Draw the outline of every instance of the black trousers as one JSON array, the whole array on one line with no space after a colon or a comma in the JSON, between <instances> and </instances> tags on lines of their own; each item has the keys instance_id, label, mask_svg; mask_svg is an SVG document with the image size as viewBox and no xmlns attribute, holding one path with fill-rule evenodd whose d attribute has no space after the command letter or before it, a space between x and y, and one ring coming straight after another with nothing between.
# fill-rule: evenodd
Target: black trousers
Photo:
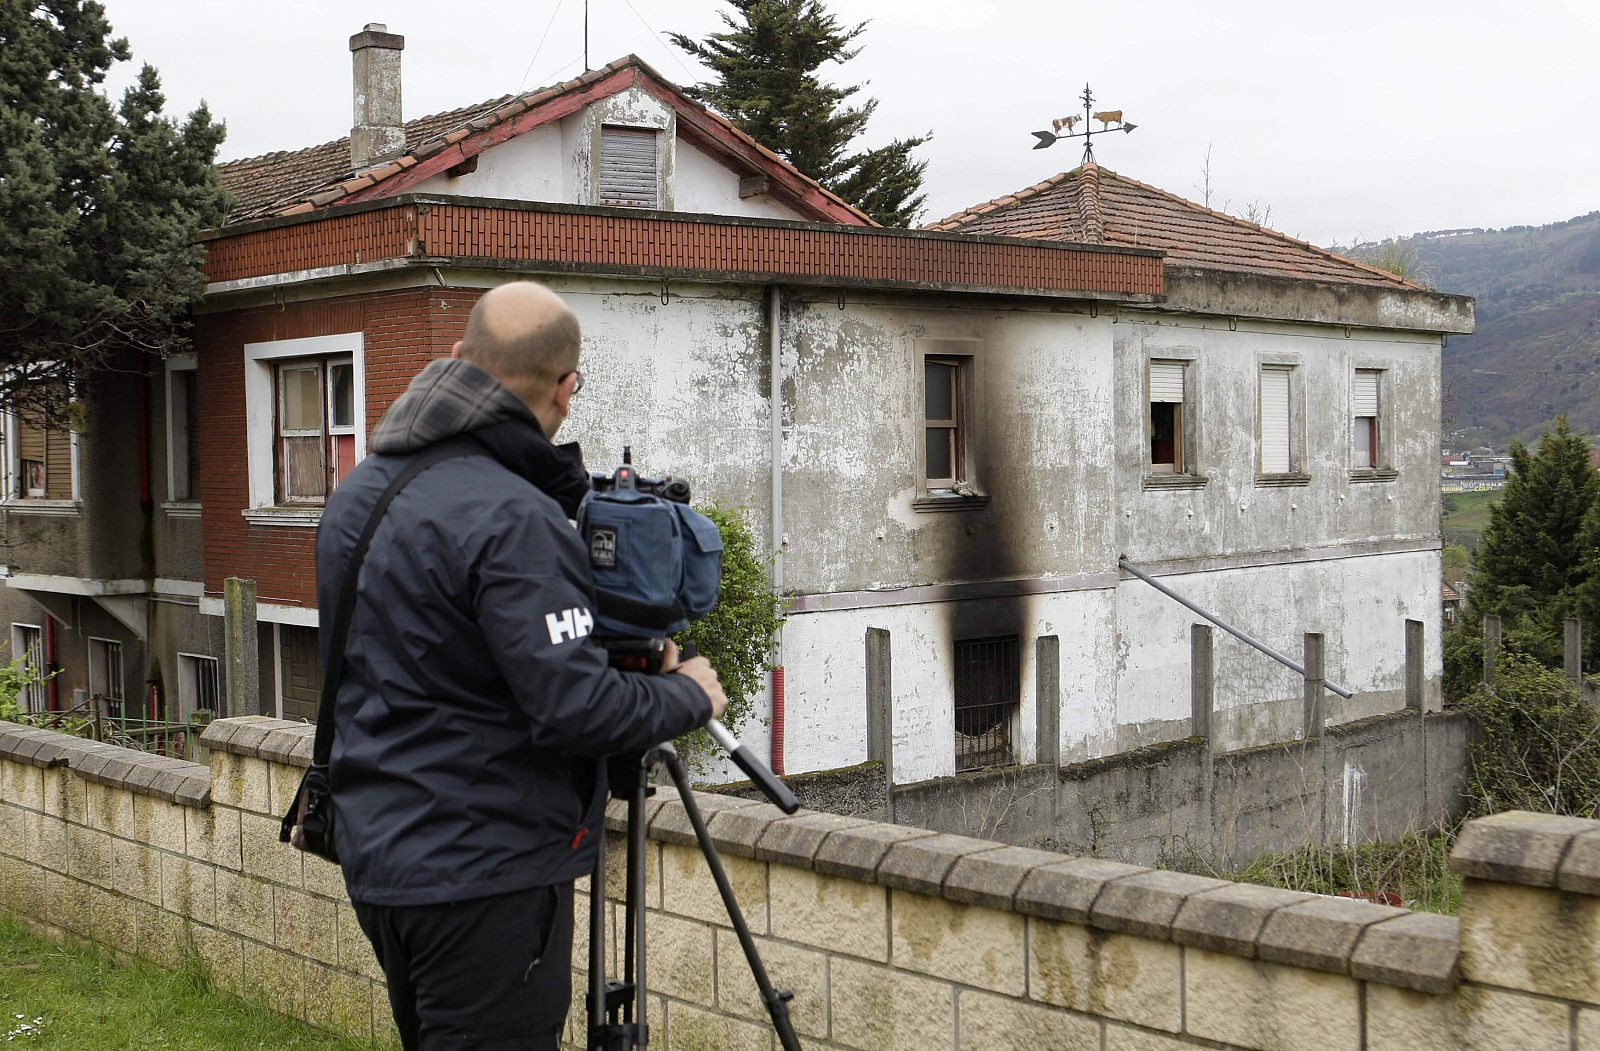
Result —
<instances>
[{"instance_id":1,"label":"black trousers","mask_svg":"<svg viewBox=\"0 0 1600 1051\"><path fill-rule=\"evenodd\" d=\"M573 888L570 882L486 898L429 906L376 906L354 902L355 913L385 973L393 1015L406 1051L557 1051L571 998L571 954L573 930Z\"/></svg>"}]
</instances>

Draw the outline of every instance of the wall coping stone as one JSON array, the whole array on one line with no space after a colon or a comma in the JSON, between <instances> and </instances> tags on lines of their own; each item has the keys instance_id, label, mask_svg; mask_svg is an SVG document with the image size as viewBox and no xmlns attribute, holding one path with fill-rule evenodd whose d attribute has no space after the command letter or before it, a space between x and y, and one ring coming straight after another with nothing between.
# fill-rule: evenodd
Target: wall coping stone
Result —
<instances>
[{"instance_id":1,"label":"wall coping stone","mask_svg":"<svg viewBox=\"0 0 1600 1051\"><path fill-rule=\"evenodd\" d=\"M1359 978L1436 994L1448 993L1458 985L1460 976L1460 923L1457 917L1418 912L1384 920L1367 928L1351 955L1351 976Z\"/></svg>"},{"instance_id":2,"label":"wall coping stone","mask_svg":"<svg viewBox=\"0 0 1600 1051\"><path fill-rule=\"evenodd\" d=\"M1545 888L1557 887L1561 863L1579 836L1597 830L1596 822L1573 817L1513 811L1471 821L1464 827L1451 855L1451 870L1464 877ZM1579 862L1570 881L1576 886L1585 882L1579 874L1584 863Z\"/></svg>"},{"instance_id":3,"label":"wall coping stone","mask_svg":"<svg viewBox=\"0 0 1600 1051\"><path fill-rule=\"evenodd\" d=\"M814 869L821 873L842 876L866 882L876 882L878 866L891 847L904 840L933 837L937 833L921 828L883 824L869 824L835 831L821 842L814 857Z\"/></svg>"},{"instance_id":4,"label":"wall coping stone","mask_svg":"<svg viewBox=\"0 0 1600 1051\"><path fill-rule=\"evenodd\" d=\"M1209 891L1222 889L1230 885L1227 881L1174 871L1152 870L1108 881L1090 908L1089 923L1096 927L1158 940L1171 940L1172 924L1188 898Z\"/></svg>"},{"instance_id":5,"label":"wall coping stone","mask_svg":"<svg viewBox=\"0 0 1600 1051\"><path fill-rule=\"evenodd\" d=\"M870 819L803 810L785 820L772 822L756 842L755 859L771 862L776 862L806 869L813 869L815 856L823 841L834 832L875 824Z\"/></svg>"},{"instance_id":6,"label":"wall coping stone","mask_svg":"<svg viewBox=\"0 0 1600 1051\"><path fill-rule=\"evenodd\" d=\"M1019 912L1049 919L1092 925L1091 911L1097 898L1111 881L1153 871L1148 868L1095 858L1072 858L1036 869L1026 876L1016 892L1015 907Z\"/></svg>"},{"instance_id":7,"label":"wall coping stone","mask_svg":"<svg viewBox=\"0 0 1600 1051\"><path fill-rule=\"evenodd\" d=\"M1263 959L1295 966L1348 974L1351 957L1366 928L1381 921L1408 915L1406 910L1350 898L1317 896L1313 900L1279 909L1269 917L1258 939L1258 955Z\"/></svg>"},{"instance_id":8,"label":"wall coping stone","mask_svg":"<svg viewBox=\"0 0 1600 1051\"><path fill-rule=\"evenodd\" d=\"M1013 911L1018 888L1031 870L1060 862L1060 854L1024 847L1004 846L997 849L967 854L957 859L944 880L943 895L952 900Z\"/></svg>"},{"instance_id":9,"label":"wall coping stone","mask_svg":"<svg viewBox=\"0 0 1600 1051\"><path fill-rule=\"evenodd\" d=\"M1574 839L1560 862L1556 886L1564 891L1595 896L1600 894L1600 829L1581 834Z\"/></svg>"},{"instance_id":10,"label":"wall coping stone","mask_svg":"<svg viewBox=\"0 0 1600 1051\"><path fill-rule=\"evenodd\" d=\"M202 765L81 738L57 731L31 727L0 721L0 757L40 768L64 766L82 779L195 808L209 807L211 799L211 782L208 768Z\"/></svg>"},{"instance_id":11,"label":"wall coping stone","mask_svg":"<svg viewBox=\"0 0 1600 1051\"><path fill-rule=\"evenodd\" d=\"M994 842L953 834L938 834L930 837L919 837L892 844L879 864L876 882L899 889L937 896L942 895L946 876L958 860L967 856L997 849L1000 845Z\"/></svg>"},{"instance_id":12,"label":"wall coping stone","mask_svg":"<svg viewBox=\"0 0 1600 1051\"><path fill-rule=\"evenodd\" d=\"M1172 925L1172 939L1179 943L1215 951L1256 958L1258 939L1269 918L1280 909L1315 899L1316 895L1273 887L1239 883L1194 895L1185 900Z\"/></svg>"}]
</instances>

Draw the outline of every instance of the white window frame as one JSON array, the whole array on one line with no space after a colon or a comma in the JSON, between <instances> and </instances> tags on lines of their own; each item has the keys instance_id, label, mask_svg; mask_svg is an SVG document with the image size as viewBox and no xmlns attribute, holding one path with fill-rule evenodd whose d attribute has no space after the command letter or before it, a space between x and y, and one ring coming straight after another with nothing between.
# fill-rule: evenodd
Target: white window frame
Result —
<instances>
[{"instance_id":1,"label":"white window frame","mask_svg":"<svg viewBox=\"0 0 1600 1051\"><path fill-rule=\"evenodd\" d=\"M43 625L14 621L11 626L11 658L24 658L34 674L34 680L25 686L19 698L25 711L42 712L49 706L44 676L48 673L45 664L44 642L45 634ZM30 630L37 633L37 650L25 644L23 630Z\"/></svg>"},{"instance_id":2,"label":"white window frame","mask_svg":"<svg viewBox=\"0 0 1600 1051\"><path fill-rule=\"evenodd\" d=\"M0 441L4 441L4 455L0 459L0 504L11 510L37 514L76 515L81 507L80 486L80 436L77 430L66 427L69 438L71 495L69 499L35 498L15 495L20 482L21 467L20 448L20 418L16 412L0 413Z\"/></svg>"},{"instance_id":3,"label":"white window frame","mask_svg":"<svg viewBox=\"0 0 1600 1051\"><path fill-rule=\"evenodd\" d=\"M216 687L213 699L214 706L211 710L220 714L222 699L222 683L219 660L209 655L179 651L177 655L179 664L178 701L179 718L185 718L191 713L200 709L199 700L199 669L207 663L213 670Z\"/></svg>"},{"instance_id":4,"label":"white window frame","mask_svg":"<svg viewBox=\"0 0 1600 1051\"><path fill-rule=\"evenodd\" d=\"M321 515L321 507L281 507L276 503L275 478L276 446L276 395L273 366L285 359L350 355L352 366L355 454L357 464L367 456L364 350L364 337L361 331L248 344L244 345L248 486L248 505L241 513L254 524L301 526L315 525Z\"/></svg>"},{"instance_id":5,"label":"white window frame","mask_svg":"<svg viewBox=\"0 0 1600 1051\"><path fill-rule=\"evenodd\" d=\"M198 512L202 506L191 479L190 496L181 498L177 495L175 482L180 453L176 439L174 405L175 374L184 372L194 374L197 381L197 357L192 353L169 357L165 363L165 415L166 469L168 500L162 505L164 510L182 512ZM185 458L187 454L187 439L181 454Z\"/></svg>"}]
</instances>

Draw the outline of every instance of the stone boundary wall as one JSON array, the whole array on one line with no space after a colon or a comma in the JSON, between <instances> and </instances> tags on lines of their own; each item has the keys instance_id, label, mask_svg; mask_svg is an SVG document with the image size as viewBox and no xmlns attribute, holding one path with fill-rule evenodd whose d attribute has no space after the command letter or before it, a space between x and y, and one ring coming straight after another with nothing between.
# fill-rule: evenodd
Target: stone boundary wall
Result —
<instances>
[{"instance_id":1,"label":"stone boundary wall","mask_svg":"<svg viewBox=\"0 0 1600 1051\"><path fill-rule=\"evenodd\" d=\"M1320 740L1285 742L1212 755L1204 738L1192 737L1056 768L1034 764L977 771L895 787L896 821L901 824L1143 864L1174 857L1200 857L1222 868L1242 864L1264 853L1291 850L1315 840L1331 846L1395 838L1408 831L1441 827L1461 817L1472 723L1466 712L1453 709L1435 713L1397 712L1332 726ZM874 762L843 769L808 773L787 779L804 805L829 812L878 819L884 814L884 766ZM718 791L756 799L756 789L743 782Z\"/></svg>"},{"instance_id":2,"label":"stone boundary wall","mask_svg":"<svg viewBox=\"0 0 1600 1051\"><path fill-rule=\"evenodd\" d=\"M1466 879L1460 919L1223 881L809 811L788 818L766 804L734 797L699 796L774 981L796 991L792 1012L805 1047L1161 1051L1191 1048L1314 1051L1457 1048L1600 1049L1600 822L1512 813L1468 824L1452 863ZM217 983L315 1023L382 1040L390 1031L382 982L332 867L277 843L277 819L308 760L312 728L261 718L219 720L206 732L210 770L0 723L0 905L55 938L81 938L170 965L198 956ZM675 1049L772 1048L743 960L679 802L658 797L650 803L647 867L654 1044ZM582 971L577 971L569 1042L580 1047ZM586 963L586 893L580 893L575 963ZM620 906L610 905L610 929L619 928Z\"/></svg>"}]
</instances>

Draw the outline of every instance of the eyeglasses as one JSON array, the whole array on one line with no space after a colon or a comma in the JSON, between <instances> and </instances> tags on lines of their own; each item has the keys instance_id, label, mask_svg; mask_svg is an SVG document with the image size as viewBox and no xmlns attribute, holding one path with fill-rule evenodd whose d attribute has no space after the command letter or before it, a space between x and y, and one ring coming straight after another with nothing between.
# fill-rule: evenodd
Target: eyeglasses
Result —
<instances>
[{"instance_id":1,"label":"eyeglasses","mask_svg":"<svg viewBox=\"0 0 1600 1051\"><path fill-rule=\"evenodd\" d=\"M574 394L579 393L583 388L585 380L581 371L575 369L562 375L558 380L558 384L566 379L568 375L575 377L575 381L571 393Z\"/></svg>"}]
</instances>

